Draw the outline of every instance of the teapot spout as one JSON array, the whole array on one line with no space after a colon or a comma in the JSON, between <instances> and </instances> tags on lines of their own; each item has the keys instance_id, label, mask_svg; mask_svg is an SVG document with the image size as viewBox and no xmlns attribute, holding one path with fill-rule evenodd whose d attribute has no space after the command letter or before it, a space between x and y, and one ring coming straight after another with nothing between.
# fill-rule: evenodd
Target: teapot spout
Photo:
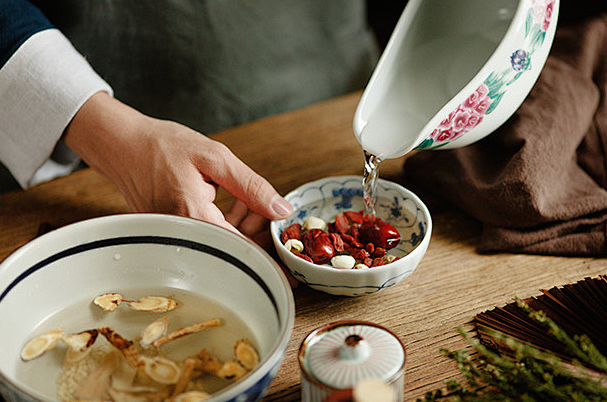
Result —
<instances>
[{"instance_id":1,"label":"teapot spout","mask_svg":"<svg viewBox=\"0 0 607 402\"><path fill-rule=\"evenodd\" d=\"M426 121L402 108L399 108L400 105L391 103L382 108L371 115L367 122L359 128L355 127L355 133L360 144L365 151L383 160L386 159L397 158L403 156L411 151L425 139L427 135L424 129L427 124Z\"/></svg>"}]
</instances>

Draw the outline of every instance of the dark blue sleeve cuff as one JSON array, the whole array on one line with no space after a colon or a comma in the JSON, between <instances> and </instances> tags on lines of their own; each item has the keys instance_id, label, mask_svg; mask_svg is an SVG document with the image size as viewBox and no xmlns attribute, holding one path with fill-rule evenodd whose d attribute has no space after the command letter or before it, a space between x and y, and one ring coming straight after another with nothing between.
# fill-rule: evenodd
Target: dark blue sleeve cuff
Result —
<instances>
[{"instance_id":1,"label":"dark blue sleeve cuff","mask_svg":"<svg viewBox=\"0 0 607 402\"><path fill-rule=\"evenodd\" d=\"M40 11L40 10L25 0L0 0L0 68L4 65L22 44L31 36L39 31L53 27L46 17Z\"/></svg>"}]
</instances>

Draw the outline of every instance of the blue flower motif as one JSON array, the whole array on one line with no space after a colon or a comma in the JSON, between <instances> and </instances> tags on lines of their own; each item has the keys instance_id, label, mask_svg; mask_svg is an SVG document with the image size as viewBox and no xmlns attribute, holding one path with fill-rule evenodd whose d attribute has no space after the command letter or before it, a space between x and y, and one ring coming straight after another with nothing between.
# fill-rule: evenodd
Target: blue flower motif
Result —
<instances>
[{"instance_id":1,"label":"blue flower motif","mask_svg":"<svg viewBox=\"0 0 607 402\"><path fill-rule=\"evenodd\" d=\"M530 59L526 51L522 49L513 52L510 58L512 67L516 71L528 70L530 63Z\"/></svg>"},{"instance_id":2,"label":"blue flower motif","mask_svg":"<svg viewBox=\"0 0 607 402\"><path fill-rule=\"evenodd\" d=\"M425 235L425 228L422 222L419 222L418 227L420 231L420 233L419 234L413 233L411 236L411 242L412 246L416 246L421 242Z\"/></svg>"},{"instance_id":3,"label":"blue flower motif","mask_svg":"<svg viewBox=\"0 0 607 402\"><path fill-rule=\"evenodd\" d=\"M363 196L363 192L362 189L346 188L342 188L338 189L334 189L331 194L335 197L340 197L343 199L334 205L337 210L346 210L352 208L352 198L356 196Z\"/></svg>"}]
</instances>

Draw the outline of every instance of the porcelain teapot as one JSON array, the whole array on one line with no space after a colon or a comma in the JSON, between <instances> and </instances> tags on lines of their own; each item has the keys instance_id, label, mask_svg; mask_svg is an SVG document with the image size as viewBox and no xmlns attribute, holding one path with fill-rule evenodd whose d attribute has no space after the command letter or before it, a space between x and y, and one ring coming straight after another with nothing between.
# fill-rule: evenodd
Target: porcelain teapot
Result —
<instances>
[{"instance_id":1,"label":"porcelain teapot","mask_svg":"<svg viewBox=\"0 0 607 402\"><path fill-rule=\"evenodd\" d=\"M357 106L353 122L354 133L364 150L382 160L402 156L414 149L444 149L461 147L477 141L493 132L515 112L526 97L539 76L547 58L556 30L559 0L410 0L401 15Z\"/></svg>"}]
</instances>

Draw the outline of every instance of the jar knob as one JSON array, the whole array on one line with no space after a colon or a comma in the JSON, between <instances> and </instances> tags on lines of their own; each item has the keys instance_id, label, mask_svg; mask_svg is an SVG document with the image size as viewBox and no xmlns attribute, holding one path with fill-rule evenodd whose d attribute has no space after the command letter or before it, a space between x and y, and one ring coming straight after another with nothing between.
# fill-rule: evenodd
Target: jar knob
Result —
<instances>
[{"instance_id":1,"label":"jar knob","mask_svg":"<svg viewBox=\"0 0 607 402\"><path fill-rule=\"evenodd\" d=\"M371 350L368 342L364 340L361 336L354 334L346 337L343 344L339 348L338 353L341 360L346 360L354 362L359 362L364 360L368 358L371 354Z\"/></svg>"}]
</instances>

